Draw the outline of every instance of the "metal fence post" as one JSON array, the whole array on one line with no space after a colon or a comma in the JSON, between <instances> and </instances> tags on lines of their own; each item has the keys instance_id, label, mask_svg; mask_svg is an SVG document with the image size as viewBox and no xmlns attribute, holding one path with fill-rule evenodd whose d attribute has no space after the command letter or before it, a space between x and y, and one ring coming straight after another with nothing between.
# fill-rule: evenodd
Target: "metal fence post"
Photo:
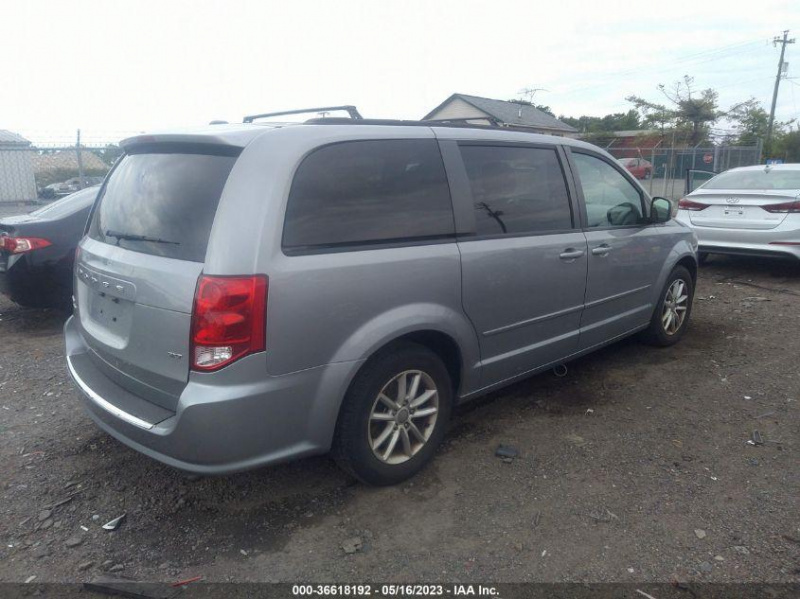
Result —
<instances>
[{"instance_id":1,"label":"metal fence post","mask_svg":"<svg viewBox=\"0 0 800 599\"><path fill-rule=\"evenodd\" d=\"M79 189L83 189L85 184L84 172L81 151L81 144L80 140L81 136L81 132L79 128L77 131L76 150L76 157L78 166L79 180Z\"/></svg>"}]
</instances>

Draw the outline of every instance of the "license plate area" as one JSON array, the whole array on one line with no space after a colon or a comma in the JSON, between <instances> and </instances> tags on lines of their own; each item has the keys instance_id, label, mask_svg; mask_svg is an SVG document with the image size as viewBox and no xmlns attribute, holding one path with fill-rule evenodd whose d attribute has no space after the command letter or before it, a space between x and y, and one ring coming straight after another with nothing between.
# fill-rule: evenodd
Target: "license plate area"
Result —
<instances>
[{"instance_id":1,"label":"license plate area","mask_svg":"<svg viewBox=\"0 0 800 599\"><path fill-rule=\"evenodd\" d=\"M124 323L126 314L130 312L122 304L125 300L110 296L106 293L97 291L91 291L90 312L90 316L93 321L112 332L118 333L126 329L121 329Z\"/></svg>"},{"instance_id":2,"label":"license plate area","mask_svg":"<svg viewBox=\"0 0 800 599\"><path fill-rule=\"evenodd\" d=\"M729 217L742 218L746 216L746 210L741 207L724 207L723 210L724 215Z\"/></svg>"}]
</instances>

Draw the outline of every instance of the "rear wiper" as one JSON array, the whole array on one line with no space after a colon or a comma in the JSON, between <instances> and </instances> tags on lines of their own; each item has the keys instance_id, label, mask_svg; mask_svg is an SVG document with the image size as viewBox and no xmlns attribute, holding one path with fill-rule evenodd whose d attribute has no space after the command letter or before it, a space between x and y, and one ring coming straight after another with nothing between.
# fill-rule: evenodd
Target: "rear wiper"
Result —
<instances>
[{"instance_id":1,"label":"rear wiper","mask_svg":"<svg viewBox=\"0 0 800 599\"><path fill-rule=\"evenodd\" d=\"M117 238L117 245L119 245L119 241L123 240L149 242L167 244L180 245L179 242L150 237L149 236L127 233L111 230L105 231L105 236Z\"/></svg>"}]
</instances>

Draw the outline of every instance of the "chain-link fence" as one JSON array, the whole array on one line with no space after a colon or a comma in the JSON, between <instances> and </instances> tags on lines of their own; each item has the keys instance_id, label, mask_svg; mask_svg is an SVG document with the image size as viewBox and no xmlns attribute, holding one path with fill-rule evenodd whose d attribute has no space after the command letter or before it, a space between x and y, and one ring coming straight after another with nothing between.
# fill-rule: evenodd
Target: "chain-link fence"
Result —
<instances>
[{"instance_id":1,"label":"chain-link fence","mask_svg":"<svg viewBox=\"0 0 800 599\"><path fill-rule=\"evenodd\" d=\"M686 175L689 170L698 170L719 173L732 168L760 164L762 157L762 148L759 144L752 146L741 146L725 145L688 147L608 147L607 150L625 166L635 177L639 179L652 196L663 196L675 202L686 193Z\"/></svg>"},{"instance_id":2,"label":"chain-link fence","mask_svg":"<svg viewBox=\"0 0 800 599\"><path fill-rule=\"evenodd\" d=\"M32 146L26 147L4 147L0 144L0 203L28 203L38 200L50 200L70 194L80 189L100 183L118 155L118 150L115 146L95 147L78 146L41 148Z\"/></svg>"},{"instance_id":3,"label":"chain-link fence","mask_svg":"<svg viewBox=\"0 0 800 599\"><path fill-rule=\"evenodd\" d=\"M49 143L35 143L12 131L0 130L0 205L20 204L57 199L86 187L100 183L121 152L118 145L105 141L91 140L89 144L81 143L79 134L71 144L62 138L56 141L49 137Z\"/></svg>"}]
</instances>

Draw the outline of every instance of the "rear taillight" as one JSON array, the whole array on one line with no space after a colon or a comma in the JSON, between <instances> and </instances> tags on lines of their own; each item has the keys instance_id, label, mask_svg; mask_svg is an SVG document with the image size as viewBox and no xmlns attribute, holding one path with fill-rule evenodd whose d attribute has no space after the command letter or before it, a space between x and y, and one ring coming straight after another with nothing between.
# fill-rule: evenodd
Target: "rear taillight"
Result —
<instances>
[{"instance_id":1,"label":"rear taillight","mask_svg":"<svg viewBox=\"0 0 800 599\"><path fill-rule=\"evenodd\" d=\"M761 207L768 212L773 213L800 213L800 201L794 201L790 202L781 203L766 205Z\"/></svg>"},{"instance_id":2,"label":"rear taillight","mask_svg":"<svg viewBox=\"0 0 800 599\"><path fill-rule=\"evenodd\" d=\"M52 243L48 240L42 238L14 237L5 236L0 238L0 249L13 254L19 254L50 246Z\"/></svg>"},{"instance_id":3,"label":"rear taillight","mask_svg":"<svg viewBox=\"0 0 800 599\"><path fill-rule=\"evenodd\" d=\"M688 210L693 211L700 211L705 209L709 207L709 205L694 201L684 198L679 200L678 205L678 209Z\"/></svg>"},{"instance_id":4,"label":"rear taillight","mask_svg":"<svg viewBox=\"0 0 800 599\"><path fill-rule=\"evenodd\" d=\"M265 350L266 320L266 309L268 290L268 277L261 275L247 277L225 277L201 276L197 287L192 318L191 348L192 368L199 371L211 371L219 369L246 355Z\"/></svg>"}]
</instances>

